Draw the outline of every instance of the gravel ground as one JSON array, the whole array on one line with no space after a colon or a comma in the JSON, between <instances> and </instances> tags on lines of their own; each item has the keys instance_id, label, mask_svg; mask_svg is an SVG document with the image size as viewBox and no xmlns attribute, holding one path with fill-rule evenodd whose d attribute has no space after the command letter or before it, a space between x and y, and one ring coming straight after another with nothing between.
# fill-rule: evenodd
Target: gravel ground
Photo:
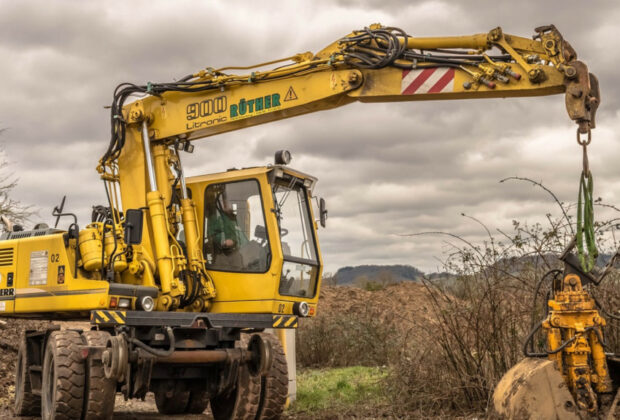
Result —
<instances>
[{"instance_id":1,"label":"gravel ground","mask_svg":"<svg viewBox=\"0 0 620 420\"><path fill-rule=\"evenodd\" d=\"M35 329L44 328L51 323L43 321L21 320L3 318L5 319L0 319L0 419L11 418L9 415L12 411L14 392L14 377L17 352L21 335L25 329Z\"/></svg>"},{"instance_id":2,"label":"gravel ground","mask_svg":"<svg viewBox=\"0 0 620 420\"><path fill-rule=\"evenodd\" d=\"M200 420L208 420L213 418L208 411L204 414L200 415L180 415L176 416L164 415L158 413L156 408L153 394L149 393L145 401L124 401L123 396L117 395L115 406L114 420L137 420L160 419L165 419L172 418L177 419ZM16 417L10 408L6 407L0 411L0 419L13 420L17 419L24 420L33 420L36 418L30 417Z\"/></svg>"}]
</instances>

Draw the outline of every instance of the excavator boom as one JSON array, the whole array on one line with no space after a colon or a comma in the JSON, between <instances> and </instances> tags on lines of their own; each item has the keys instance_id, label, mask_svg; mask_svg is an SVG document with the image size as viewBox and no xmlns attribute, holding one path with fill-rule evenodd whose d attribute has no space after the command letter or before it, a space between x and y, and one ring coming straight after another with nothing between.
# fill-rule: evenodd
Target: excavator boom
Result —
<instances>
[{"instance_id":1,"label":"excavator boom","mask_svg":"<svg viewBox=\"0 0 620 420\"><path fill-rule=\"evenodd\" d=\"M398 28L387 28L377 24L343 37L315 54L305 52L283 59L248 67L206 68L172 83L123 84L117 88L112 106L112 137L109 148L101 160L100 170L106 180L120 180L120 200L123 208L144 208L148 206L147 193L157 191L163 198L163 204L168 205L172 194L169 180L174 178L167 168L167 148L175 143L187 149L190 141L221 133L304 114L335 108L354 102L386 102L535 96L565 93L568 116L578 124L580 133L588 133L595 125L595 114L600 98L597 80L577 58L576 53L554 26L538 28L533 40L506 34L498 27L485 34L442 38L414 38ZM171 272L169 245L166 235L170 224L157 215L163 212L153 208L149 233L161 238L144 240L146 251L163 265L159 270L166 293L174 289L172 276L160 272ZM126 99L135 94L147 95L125 106ZM283 62L287 63L269 70L257 69ZM229 71L255 69L244 74L234 74ZM152 142L153 156L146 146ZM215 292L206 293L209 300ZM196 227L185 230L197 231Z\"/></svg>"},{"instance_id":2,"label":"excavator boom","mask_svg":"<svg viewBox=\"0 0 620 420\"><path fill-rule=\"evenodd\" d=\"M148 115L153 140L166 139L177 136L187 139L195 139L307 113L339 107L355 101L366 102L381 102L465 99L536 96L565 93L568 116L579 124L583 133L594 126L594 117L600 99L597 80L578 59L573 49L553 26L538 28L536 39L528 39L506 34L498 27L488 33L462 37L414 38L397 29L372 25L363 31L356 31L332 44L316 54L304 53L288 58L295 63L265 71L256 71L240 75L225 73L238 68L211 69L199 71L181 82L170 84L151 84L130 90L154 94L132 104L123 112L128 123L136 122Z\"/></svg>"}]
</instances>

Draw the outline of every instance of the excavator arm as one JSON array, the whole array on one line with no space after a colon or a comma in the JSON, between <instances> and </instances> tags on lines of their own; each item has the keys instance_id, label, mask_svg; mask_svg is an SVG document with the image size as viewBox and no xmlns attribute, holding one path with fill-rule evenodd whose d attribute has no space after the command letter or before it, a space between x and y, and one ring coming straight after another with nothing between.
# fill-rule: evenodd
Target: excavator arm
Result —
<instances>
[{"instance_id":1,"label":"excavator arm","mask_svg":"<svg viewBox=\"0 0 620 420\"><path fill-rule=\"evenodd\" d=\"M128 123L138 122L147 116L153 140L161 140L176 137L192 140L263 123L341 106L353 102L382 102L535 96L565 93L567 110L570 118L578 123L582 134L594 126L594 119L599 100L598 82L554 26L537 28L534 40L506 34L498 27L485 34L458 37L414 38L398 29L372 25L364 30L354 32L332 44L316 54L304 53L288 58L295 63L271 70L249 72L242 75L228 74L227 70L249 70L253 68L234 67L202 70L175 84L151 84L135 89L152 95L135 102L125 110L124 115Z\"/></svg>"},{"instance_id":2,"label":"excavator arm","mask_svg":"<svg viewBox=\"0 0 620 420\"><path fill-rule=\"evenodd\" d=\"M176 149L188 149L192 140L303 114L339 107L354 102L381 102L464 99L533 96L564 93L568 116L578 124L579 133L586 134L595 126L595 115L600 99L597 80L577 57L572 47L553 26L537 28L533 40L505 34L499 27L485 34L457 37L415 38L399 29L372 25L364 30L353 32L314 54L308 52L251 67L206 68L172 83L122 84L116 90L112 107L112 139L99 167L111 197L117 197L114 186L120 188L120 197L110 206L134 209L149 207L160 200L151 210L144 253L148 261L156 261L158 266L150 265L162 281L163 294L173 293L179 272L193 260L196 268L202 266L199 249L188 249L185 262L176 246L177 260L170 254L172 226L167 210L172 196L172 180L177 178L170 171L171 159L180 166L179 154L170 152L173 143ZM138 93L145 96L125 106L126 100ZM255 70L282 62L287 64L267 70ZM185 226L186 233L199 232L196 226ZM192 201L186 197L186 212L191 212ZM207 299L215 294L210 286Z\"/></svg>"},{"instance_id":3,"label":"excavator arm","mask_svg":"<svg viewBox=\"0 0 620 420\"><path fill-rule=\"evenodd\" d=\"M175 180L184 178L175 174L171 167L181 168L178 150L189 150L193 140L281 119L338 107L354 102L384 102L536 96L564 93L569 117L578 124L578 133L587 134L595 125L595 115L600 99L597 80L554 26L537 28L533 40L505 34L499 27L485 34L456 37L416 38L399 29L376 24L342 38L315 54L307 52L283 59L248 67L207 68L171 83L121 84L115 92L111 112L112 138L108 149L100 162L99 170L105 182L114 216L124 209L149 208L149 220L138 256L143 255L142 267L159 278L162 295L157 308L164 310L179 307L179 296L186 295L189 285L200 280L202 300L193 310L204 310L215 295L215 290L204 267L194 204L189 197L183 196L180 216L169 211ZM173 237L181 218L189 244L185 252ZM141 99L125 104L133 95L142 95ZM115 229L122 231L122 221L117 217ZM127 282L136 282L131 274L125 274ZM154 276L149 275L145 283L152 285ZM266 70L257 70L282 63L286 64ZM144 271L139 266L129 273ZM190 278L180 280L180 273Z\"/></svg>"}]
</instances>

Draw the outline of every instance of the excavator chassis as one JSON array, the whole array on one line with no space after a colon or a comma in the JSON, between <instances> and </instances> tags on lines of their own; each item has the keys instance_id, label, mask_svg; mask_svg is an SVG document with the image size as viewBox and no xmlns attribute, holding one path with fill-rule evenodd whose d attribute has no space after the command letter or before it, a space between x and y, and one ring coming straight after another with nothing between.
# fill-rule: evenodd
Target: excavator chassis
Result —
<instances>
[{"instance_id":1,"label":"excavator chassis","mask_svg":"<svg viewBox=\"0 0 620 420\"><path fill-rule=\"evenodd\" d=\"M227 314L96 310L91 312L91 331L65 329L55 326L42 330L26 331L19 349L16 383L15 411L17 415L41 415L44 419L62 415L66 418L87 418L112 419L115 396L119 392L127 399L144 399L149 391L153 392L158 410L163 414L201 414L210 403L215 419L250 418L265 418L260 412L265 394L273 396L274 390L262 389L274 381L264 380L270 376L274 356L282 364L280 357L283 353L278 340L262 332L266 328L271 328L276 321L293 329L297 324L297 317L266 314ZM287 390L279 387L278 407L270 407L281 412L284 408ZM288 383L288 377L276 379Z\"/></svg>"}]
</instances>

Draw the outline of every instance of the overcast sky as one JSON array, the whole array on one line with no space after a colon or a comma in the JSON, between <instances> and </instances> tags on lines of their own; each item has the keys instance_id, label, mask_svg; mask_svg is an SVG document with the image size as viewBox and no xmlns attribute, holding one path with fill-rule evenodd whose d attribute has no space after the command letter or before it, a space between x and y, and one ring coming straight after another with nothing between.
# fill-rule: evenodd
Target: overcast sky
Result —
<instances>
[{"instance_id":1,"label":"overcast sky","mask_svg":"<svg viewBox=\"0 0 620 420\"><path fill-rule=\"evenodd\" d=\"M0 139L19 181L14 197L39 209L39 219L52 223L51 208L67 193L68 209L78 212L82 226L89 222L90 205L104 203L103 188L94 169L109 140L109 106L114 87L121 82L169 81L208 66L247 65L320 49L344 35L375 22L400 27L413 36L461 35L484 32L500 25L507 33L529 37L536 26L554 23L601 81L602 101L590 154L597 195L617 206L620 192L618 132L620 128L619 75L620 3L613 1L398 1L394 0L288 1L16 1L0 0L0 79L2 84L0 127L6 128ZM316 191L329 202L329 226L319 234L327 271L356 264L410 264L428 272L435 270L446 249L442 238L423 237L403 238L397 234L439 230L464 235L475 242L485 236L479 225L461 216L463 212L482 220L490 227L510 230L512 219L534 222L557 209L546 194L524 183L498 184L499 179L515 175L541 180L565 202L576 201L581 155L575 140L575 127L566 114L562 95L534 98L375 104L357 104L196 141L196 152L185 160L187 175L217 172L230 168L271 163L274 150L285 148L293 153L292 167L319 177Z\"/></svg>"}]
</instances>

